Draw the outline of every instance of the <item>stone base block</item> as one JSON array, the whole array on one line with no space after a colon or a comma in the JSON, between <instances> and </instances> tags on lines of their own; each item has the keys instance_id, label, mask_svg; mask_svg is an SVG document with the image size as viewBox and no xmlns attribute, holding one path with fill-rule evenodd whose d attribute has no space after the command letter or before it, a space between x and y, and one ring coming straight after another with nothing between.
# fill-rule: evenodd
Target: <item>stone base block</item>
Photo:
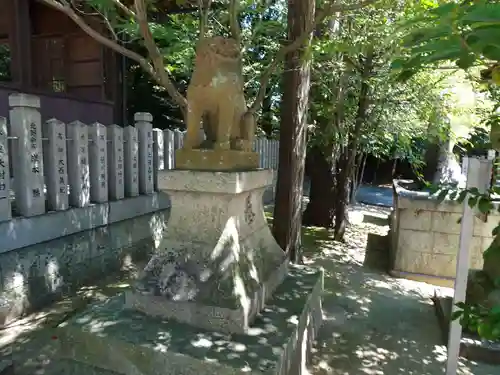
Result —
<instances>
[{"instance_id":1,"label":"stone base block","mask_svg":"<svg viewBox=\"0 0 500 375\"><path fill-rule=\"evenodd\" d=\"M304 374L312 343L322 323L321 295L323 288L323 271L301 266L291 266L288 276L276 291L273 297L246 334L224 334L219 332L207 331L172 320L164 320L146 316L140 312L124 309L123 297L116 298L73 317L58 328L59 355L66 360L73 360L124 375L212 374L223 375L249 374L288 375Z\"/></svg>"},{"instance_id":2,"label":"stone base block","mask_svg":"<svg viewBox=\"0 0 500 375\"><path fill-rule=\"evenodd\" d=\"M264 283L255 285L252 295L246 297L246 303L242 304L236 303L225 304L219 301L219 305L215 305L216 298L213 304L208 304L170 300L160 295L155 295L136 289L125 292L125 308L141 311L149 316L154 316L164 318L170 318L202 328L215 331L244 333L249 329L249 325L254 319L258 312L264 307L264 303L286 276L288 268L288 262L283 262L279 268L274 271ZM226 289L225 286L233 287L231 279L221 280L224 285L214 283L206 288L212 290L212 297L217 287Z\"/></svg>"},{"instance_id":3,"label":"stone base block","mask_svg":"<svg viewBox=\"0 0 500 375\"><path fill-rule=\"evenodd\" d=\"M251 170L259 168L259 154L255 152L249 152L234 150L191 149L180 149L175 151L175 168L179 169L205 171L224 171Z\"/></svg>"}]
</instances>

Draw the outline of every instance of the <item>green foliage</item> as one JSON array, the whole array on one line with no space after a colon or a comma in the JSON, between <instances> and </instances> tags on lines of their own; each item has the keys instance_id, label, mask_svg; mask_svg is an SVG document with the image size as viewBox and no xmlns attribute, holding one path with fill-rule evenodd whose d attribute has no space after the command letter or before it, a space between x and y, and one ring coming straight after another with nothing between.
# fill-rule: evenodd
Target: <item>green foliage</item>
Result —
<instances>
[{"instance_id":1,"label":"green foliage","mask_svg":"<svg viewBox=\"0 0 500 375\"><path fill-rule=\"evenodd\" d=\"M444 124L445 103L439 92L443 90L443 74L439 72L423 72L402 83L394 79L390 67L397 46L391 37L397 30L397 23L407 17L415 8L411 2L400 3L391 2L360 10L348 18L335 19L328 29L317 30L319 35L313 45L313 72L311 94L311 130L310 145L320 145L328 150L334 144L341 147L347 144L354 128L357 116L361 83L361 66L366 57L368 48L374 48L374 68L368 80L369 88L369 103L366 117L363 122L361 134L358 143L358 152L369 153L378 158L387 159L396 158L409 161L414 167L422 166L429 128L439 134ZM339 93L339 85L344 87Z\"/></svg>"},{"instance_id":2,"label":"green foliage","mask_svg":"<svg viewBox=\"0 0 500 375\"><path fill-rule=\"evenodd\" d=\"M399 78L403 80L407 79L423 68L430 65L434 66L442 62L451 61L455 63L456 67L466 70L476 65L485 65L489 66L500 60L500 3L495 0L477 0L475 1L448 2L438 6L429 2L430 9L423 8L419 15L402 24L402 28L406 33L402 43L409 55L403 57L394 61L392 67L399 72ZM500 82L500 75L496 81Z\"/></svg>"},{"instance_id":3,"label":"green foliage","mask_svg":"<svg viewBox=\"0 0 500 375\"><path fill-rule=\"evenodd\" d=\"M491 144L489 136L489 132L487 126L477 126L473 128L467 137L462 137L458 139L457 143L454 148L453 152L461 157L468 156L479 156L486 155L487 151L491 149Z\"/></svg>"},{"instance_id":4,"label":"green foliage","mask_svg":"<svg viewBox=\"0 0 500 375\"><path fill-rule=\"evenodd\" d=\"M452 320L459 319L461 325L470 332L475 332L482 338L489 340L500 340L500 306L496 306L489 308L479 305L470 305L463 303L457 303L457 310L452 315Z\"/></svg>"}]
</instances>

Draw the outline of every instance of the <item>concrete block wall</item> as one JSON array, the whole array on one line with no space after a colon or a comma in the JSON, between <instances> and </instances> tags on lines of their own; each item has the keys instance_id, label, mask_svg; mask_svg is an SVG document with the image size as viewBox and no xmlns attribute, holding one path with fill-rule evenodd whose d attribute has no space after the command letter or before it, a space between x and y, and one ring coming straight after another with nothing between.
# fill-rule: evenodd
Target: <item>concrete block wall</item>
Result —
<instances>
[{"instance_id":1,"label":"concrete block wall","mask_svg":"<svg viewBox=\"0 0 500 375\"><path fill-rule=\"evenodd\" d=\"M438 205L435 200L424 198L412 198L396 193L395 198L396 203L391 225L393 270L397 272L450 279L454 279L456 272L456 264L459 247L460 225L459 220L462 214L462 205L451 202L444 202ZM487 217L486 223L478 216L474 218L474 229L470 252L470 269L481 269L483 265L482 254L492 241L491 231L499 224L500 215L492 214Z\"/></svg>"}]
</instances>

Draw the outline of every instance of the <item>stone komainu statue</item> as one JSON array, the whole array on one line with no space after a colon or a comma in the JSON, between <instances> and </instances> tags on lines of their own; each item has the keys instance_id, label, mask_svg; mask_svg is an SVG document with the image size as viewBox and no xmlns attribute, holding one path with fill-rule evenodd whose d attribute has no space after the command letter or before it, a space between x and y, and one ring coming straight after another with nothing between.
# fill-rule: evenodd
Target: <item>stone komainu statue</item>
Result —
<instances>
[{"instance_id":1,"label":"stone komainu statue","mask_svg":"<svg viewBox=\"0 0 500 375\"><path fill-rule=\"evenodd\" d=\"M217 37L204 38L197 44L195 65L191 81L187 90L188 111L187 116L187 130L183 148L230 149L251 151L255 130L255 120L253 114L248 113L244 95L242 71L241 53L237 43L234 39L217 36ZM200 124L202 120L206 139L203 143L199 136Z\"/></svg>"}]
</instances>

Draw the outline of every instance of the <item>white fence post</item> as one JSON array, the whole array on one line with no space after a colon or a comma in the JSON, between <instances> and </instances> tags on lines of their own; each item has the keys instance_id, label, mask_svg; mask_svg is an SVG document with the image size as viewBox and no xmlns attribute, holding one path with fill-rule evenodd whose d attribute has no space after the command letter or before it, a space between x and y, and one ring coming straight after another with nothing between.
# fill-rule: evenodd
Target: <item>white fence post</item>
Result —
<instances>
[{"instance_id":1,"label":"white fence post","mask_svg":"<svg viewBox=\"0 0 500 375\"><path fill-rule=\"evenodd\" d=\"M453 302L453 311L457 310L456 303L465 301L469 266L469 251L473 233L474 208L469 207L468 196L463 203L463 214L461 220L459 243L459 250L457 260ZM450 324L448 343L448 355L446 369L446 375L456 375L458 366L458 360L461 341L462 329L459 320L453 320ZM475 187L484 191L485 181L489 181L489 176L481 166L481 161L476 158L466 158L463 159L464 166L463 170L467 172L467 178L466 187L469 188Z\"/></svg>"},{"instance_id":2,"label":"white fence post","mask_svg":"<svg viewBox=\"0 0 500 375\"><path fill-rule=\"evenodd\" d=\"M269 167L269 142L267 138L263 138L263 168L268 169Z\"/></svg>"},{"instance_id":3,"label":"white fence post","mask_svg":"<svg viewBox=\"0 0 500 375\"><path fill-rule=\"evenodd\" d=\"M158 170L165 170L165 151L164 132L159 129L153 129L153 164L154 186L154 190L158 192Z\"/></svg>"},{"instance_id":4,"label":"white fence post","mask_svg":"<svg viewBox=\"0 0 500 375\"><path fill-rule=\"evenodd\" d=\"M56 119L50 119L43 124L42 133L47 140L44 144L43 153L45 169L46 183L49 210L59 211L68 209L69 205L68 188L67 150L66 137L66 125L62 122Z\"/></svg>"},{"instance_id":5,"label":"white fence post","mask_svg":"<svg viewBox=\"0 0 500 375\"><path fill-rule=\"evenodd\" d=\"M8 148L7 118L3 117L0 117L0 221L6 221L11 219L10 189L9 157Z\"/></svg>"},{"instance_id":6,"label":"white fence post","mask_svg":"<svg viewBox=\"0 0 500 375\"><path fill-rule=\"evenodd\" d=\"M276 171L278 168L278 155L279 157L278 150L278 146L279 142L276 140L274 140L273 143L273 154L274 156L273 167Z\"/></svg>"},{"instance_id":7,"label":"white fence post","mask_svg":"<svg viewBox=\"0 0 500 375\"><path fill-rule=\"evenodd\" d=\"M138 167L139 159L138 138L137 129L131 126L124 127L124 143L125 141L124 150L125 148L124 157L124 165L125 187L125 195L128 197L133 197L139 195L139 186Z\"/></svg>"},{"instance_id":8,"label":"white fence post","mask_svg":"<svg viewBox=\"0 0 500 375\"><path fill-rule=\"evenodd\" d=\"M151 114L147 113L136 113L134 117L135 122L135 126L138 132L139 146L139 192L142 194L148 194L152 193L154 189L153 176L153 133L152 124L153 118Z\"/></svg>"},{"instance_id":9,"label":"white fence post","mask_svg":"<svg viewBox=\"0 0 500 375\"><path fill-rule=\"evenodd\" d=\"M107 161L107 131L105 125L98 123L93 123L89 128L89 151L90 173L90 197L92 202L103 203L108 201L108 187L107 174L108 170Z\"/></svg>"},{"instance_id":10,"label":"white fence post","mask_svg":"<svg viewBox=\"0 0 500 375\"><path fill-rule=\"evenodd\" d=\"M123 199L125 194L124 183L124 153L123 132L123 128L115 124L114 124L107 127L108 149L108 174L109 198L113 200L118 200Z\"/></svg>"},{"instance_id":11,"label":"white fence post","mask_svg":"<svg viewBox=\"0 0 500 375\"><path fill-rule=\"evenodd\" d=\"M43 166L42 145L40 105L40 101L38 97L24 94L11 94L9 97L9 105L11 108L9 114L12 134L15 138L13 145L13 170L15 171L14 182L14 187L16 198L16 205L19 212L22 216L33 216L45 213L44 173Z\"/></svg>"},{"instance_id":12,"label":"white fence post","mask_svg":"<svg viewBox=\"0 0 500 375\"><path fill-rule=\"evenodd\" d=\"M174 131L174 149L176 150L182 148L183 142L183 134L180 130L176 129Z\"/></svg>"},{"instance_id":13,"label":"white fence post","mask_svg":"<svg viewBox=\"0 0 500 375\"><path fill-rule=\"evenodd\" d=\"M260 168L264 168L263 161L263 140L262 138L258 138L257 141L257 151L259 154L259 166Z\"/></svg>"},{"instance_id":14,"label":"white fence post","mask_svg":"<svg viewBox=\"0 0 500 375\"><path fill-rule=\"evenodd\" d=\"M70 146L67 150L68 160L68 176L70 188L69 202L71 206L78 207L86 207L90 202L90 186L88 136L88 129L86 125L79 121L75 121L67 125L67 135L70 141Z\"/></svg>"},{"instance_id":15,"label":"white fence post","mask_svg":"<svg viewBox=\"0 0 500 375\"><path fill-rule=\"evenodd\" d=\"M165 137L164 135L165 153L165 169L169 170L174 169L174 163L175 145L174 134L175 133L168 129L164 131Z\"/></svg>"}]
</instances>

